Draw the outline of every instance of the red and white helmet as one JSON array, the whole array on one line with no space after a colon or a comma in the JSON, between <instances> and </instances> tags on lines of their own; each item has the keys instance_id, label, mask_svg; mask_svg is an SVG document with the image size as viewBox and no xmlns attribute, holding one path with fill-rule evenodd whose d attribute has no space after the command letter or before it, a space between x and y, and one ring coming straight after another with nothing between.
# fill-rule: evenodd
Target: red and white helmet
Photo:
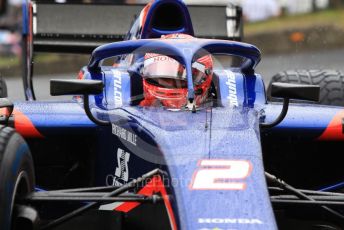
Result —
<instances>
[{"instance_id":1,"label":"red and white helmet","mask_svg":"<svg viewBox=\"0 0 344 230\"><path fill-rule=\"evenodd\" d=\"M162 105L167 108L172 109L181 109L187 105L187 96L188 92L187 85L186 72L185 67L173 58L159 54L151 53L147 53L144 58L144 64L142 73L143 77L143 87L145 99L141 103L142 106L147 106ZM213 61L211 55L206 55L196 60L192 65L192 71L195 95L194 103L197 107L204 103L207 98L209 89L210 89L211 85L213 69ZM172 34L161 37L164 39L196 39L189 35L181 34Z\"/></svg>"}]
</instances>

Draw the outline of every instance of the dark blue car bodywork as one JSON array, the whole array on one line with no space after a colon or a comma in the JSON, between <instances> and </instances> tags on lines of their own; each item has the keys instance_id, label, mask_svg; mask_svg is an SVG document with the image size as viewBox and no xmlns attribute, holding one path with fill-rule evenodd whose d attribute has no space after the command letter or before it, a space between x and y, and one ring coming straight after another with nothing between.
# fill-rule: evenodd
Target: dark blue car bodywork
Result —
<instances>
[{"instance_id":1,"label":"dark blue car bodywork","mask_svg":"<svg viewBox=\"0 0 344 230\"><path fill-rule=\"evenodd\" d=\"M344 138L342 130L342 108L309 104L291 104L286 118L277 126L271 129L260 129L260 123L273 121L279 114L282 108L281 103L267 103L264 83L260 75L253 71L260 60L260 51L252 45L230 41L200 39L196 41L164 41L155 38L168 33L184 33L193 35L193 30L187 7L180 1L158 0L151 3L143 24L138 19L130 31L127 38L132 40L103 45L93 52L88 66L82 69L82 79L101 80L105 86L103 93L89 97L94 117L112 122L110 126L99 126L90 121L84 111L82 98L75 97L70 101L47 102L41 101L15 102L14 126L27 140L35 161L37 187L45 190L67 188L99 186L121 186L155 169L159 169L167 173L164 177L155 178L162 186L151 192L166 195L162 206L156 210L148 204L135 205L131 202L104 204L98 208L104 212L110 212L117 216L121 213L126 213L124 218L142 221L142 225L136 225L128 221L127 229L153 229L152 225L159 229L201 229L277 229L276 215L271 204L264 171L268 171L299 187L311 189L322 189L341 182L343 174L335 169L341 165L338 151ZM142 79L137 72L114 66L98 66L103 59L137 52L136 57L140 56L138 50L143 53L153 51L171 56L186 66L187 76L191 78L191 63L197 52L223 53L246 58L240 68L214 69L217 91L216 105L195 111L171 111L161 108L148 108L137 106L137 96L142 94ZM162 4L171 4L180 9L184 18L183 28L168 31L152 27L155 12ZM211 170L215 170L215 175L228 175L207 184ZM142 213L149 213L156 217L149 224L142 220ZM248 168L247 172L231 172L239 163ZM194 95L192 82L189 78L188 98L192 100ZM197 177L202 177L205 184L197 184ZM230 106L233 97L239 103L235 106ZM159 225L162 220L170 220L164 225ZM218 182L220 187L210 187ZM152 211L144 210L145 205ZM140 187L145 188L149 181Z\"/></svg>"}]
</instances>

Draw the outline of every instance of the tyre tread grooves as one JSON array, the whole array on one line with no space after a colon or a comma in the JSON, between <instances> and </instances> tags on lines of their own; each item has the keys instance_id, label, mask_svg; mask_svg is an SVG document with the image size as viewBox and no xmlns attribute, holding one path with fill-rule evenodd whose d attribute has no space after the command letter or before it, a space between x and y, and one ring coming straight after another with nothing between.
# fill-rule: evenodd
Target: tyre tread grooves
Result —
<instances>
[{"instance_id":1,"label":"tyre tread grooves","mask_svg":"<svg viewBox=\"0 0 344 230\"><path fill-rule=\"evenodd\" d=\"M331 70L327 69L321 70L312 69L310 70L292 70L282 71L273 76L269 84L267 91L267 96L269 101L281 101L278 99L274 99L270 96L271 88L271 83L275 82L295 83L309 85L320 85L320 104L329 105L344 106L344 76L342 72L335 70ZM301 102L303 101L293 100L293 101Z\"/></svg>"}]
</instances>

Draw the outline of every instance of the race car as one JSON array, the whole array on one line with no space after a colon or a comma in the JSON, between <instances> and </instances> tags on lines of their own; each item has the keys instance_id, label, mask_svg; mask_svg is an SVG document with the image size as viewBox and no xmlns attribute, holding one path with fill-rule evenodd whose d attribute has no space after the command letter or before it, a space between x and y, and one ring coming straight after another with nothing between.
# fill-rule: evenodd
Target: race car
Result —
<instances>
[{"instance_id":1,"label":"race car","mask_svg":"<svg viewBox=\"0 0 344 230\"><path fill-rule=\"evenodd\" d=\"M343 143L343 109L339 107L310 104L291 104L289 100L319 101L320 86L282 83L271 83L271 97L283 98L283 102L268 103L263 79L255 70L261 58L260 50L253 45L235 41L228 32L220 39L209 39L218 36L214 33L197 38L187 6L180 0L155 0L146 5L137 17L124 41L108 43L95 48L99 43L116 37L107 37L102 24L92 24L92 20L104 23L113 10L126 14L131 10L125 5L103 5L57 4L25 1L23 5L25 57L24 86L27 101L11 103L7 98L0 98L2 113L0 136L0 229L198 229L265 229L344 229L341 160L341 150ZM69 101L36 101L32 84L33 55L35 51L86 53L91 51L89 64L82 68L76 79L51 79L50 95L73 95ZM234 22L240 22L240 10L226 6L193 7L194 17L201 12L212 12ZM55 13L59 13L60 24L50 25ZM230 8L234 12L235 18L226 17ZM231 30L240 32L240 26L235 25ZM81 23L87 22L86 29L80 29ZM118 21L110 21L109 28Z\"/></svg>"}]
</instances>

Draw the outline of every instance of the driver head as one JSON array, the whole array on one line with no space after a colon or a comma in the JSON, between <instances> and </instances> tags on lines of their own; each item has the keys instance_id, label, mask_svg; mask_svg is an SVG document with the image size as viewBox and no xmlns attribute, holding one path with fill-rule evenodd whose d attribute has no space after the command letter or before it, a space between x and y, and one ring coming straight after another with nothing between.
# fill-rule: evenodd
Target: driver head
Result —
<instances>
[{"instance_id":1,"label":"driver head","mask_svg":"<svg viewBox=\"0 0 344 230\"><path fill-rule=\"evenodd\" d=\"M187 88L186 71L184 66L173 58L164 55L153 53L147 53L144 58L144 63L142 72L143 80L143 86L145 99L140 105L147 106L151 106L162 105L167 108L172 109L181 109L187 105L187 97L188 92ZM197 107L206 101L211 84L213 71L213 61L211 55L206 55L192 62L192 75L195 94L195 98L194 103ZM162 39L197 39L189 35L181 34L170 34L162 37Z\"/></svg>"}]
</instances>

